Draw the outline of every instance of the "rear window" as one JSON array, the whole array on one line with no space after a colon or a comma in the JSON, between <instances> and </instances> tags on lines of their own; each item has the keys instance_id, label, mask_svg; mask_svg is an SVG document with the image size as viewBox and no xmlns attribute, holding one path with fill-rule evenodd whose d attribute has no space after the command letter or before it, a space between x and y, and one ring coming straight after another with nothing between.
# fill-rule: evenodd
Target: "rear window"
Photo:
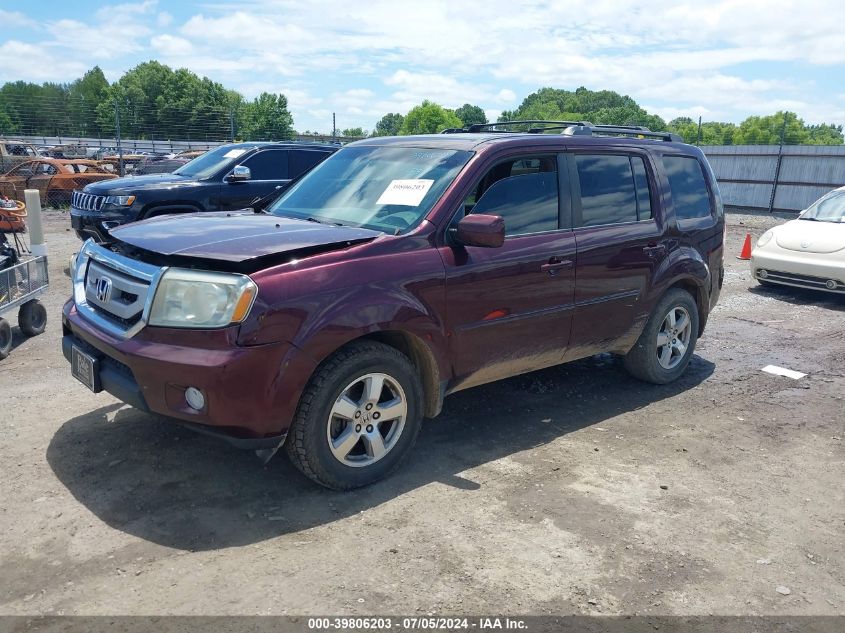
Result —
<instances>
[{"instance_id":1,"label":"rear window","mask_svg":"<svg viewBox=\"0 0 845 633\"><path fill-rule=\"evenodd\" d=\"M629 157L622 155L604 155L576 154L575 157L581 193L581 226L594 226L632 222L636 222L638 218L637 209L637 193Z\"/></svg>"},{"instance_id":2,"label":"rear window","mask_svg":"<svg viewBox=\"0 0 845 633\"><path fill-rule=\"evenodd\" d=\"M263 150L253 155L241 164L249 168L251 172L250 178L253 180L283 180L289 178L288 171L288 150L280 150L272 149L270 150Z\"/></svg>"},{"instance_id":3,"label":"rear window","mask_svg":"<svg viewBox=\"0 0 845 633\"><path fill-rule=\"evenodd\" d=\"M700 218L711 217L711 203L709 193L702 169L698 160L692 157L674 156L663 156L663 163L669 182L676 217L678 221Z\"/></svg>"},{"instance_id":4,"label":"rear window","mask_svg":"<svg viewBox=\"0 0 845 633\"><path fill-rule=\"evenodd\" d=\"M289 178L296 178L321 162L329 155L329 152L314 150L292 150L289 156Z\"/></svg>"}]
</instances>

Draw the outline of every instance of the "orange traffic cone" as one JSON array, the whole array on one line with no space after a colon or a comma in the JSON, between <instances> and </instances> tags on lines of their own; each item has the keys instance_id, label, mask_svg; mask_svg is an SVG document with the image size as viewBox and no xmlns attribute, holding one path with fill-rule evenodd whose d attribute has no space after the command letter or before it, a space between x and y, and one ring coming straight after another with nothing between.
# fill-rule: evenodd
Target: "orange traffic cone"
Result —
<instances>
[{"instance_id":1,"label":"orange traffic cone","mask_svg":"<svg viewBox=\"0 0 845 633\"><path fill-rule=\"evenodd\" d=\"M741 253L737 257L737 259L742 260L750 260L752 248L751 243L751 234L747 233Z\"/></svg>"}]
</instances>

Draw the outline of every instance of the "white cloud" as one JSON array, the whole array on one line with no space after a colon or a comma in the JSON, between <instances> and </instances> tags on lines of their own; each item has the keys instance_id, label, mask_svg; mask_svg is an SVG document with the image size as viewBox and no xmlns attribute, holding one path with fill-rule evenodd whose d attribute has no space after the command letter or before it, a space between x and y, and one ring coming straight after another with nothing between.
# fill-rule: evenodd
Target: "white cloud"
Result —
<instances>
[{"instance_id":1,"label":"white cloud","mask_svg":"<svg viewBox=\"0 0 845 633\"><path fill-rule=\"evenodd\" d=\"M159 53L164 56L173 57L188 55L193 52L193 45L187 40L183 38L166 34L162 34L152 38L150 42L151 46Z\"/></svg>"},{"instance_id":2,"label":"white cloud","mask_svg":"<svg viewBox=\"0 0 845 633\"><path fill-rule=\"evenodd\" d=\"M845 38L841 36L845 5L841 0L715 0L706 4L691 0L572 0L566 3L529 0L488 0L484 6L450 0L371 0L364 5L330 0L255 0L202 4L194 15L176 21L158 0L104 6L89 16L80 16L71 4L58 6L39 34L41 42L4 42L5 58L0 58L0 78L68 81L96 63L106 65L109 79L150 57L209 76L252 97L262 91L286 93L298 126L325 126L326 112L350 118L350 125L369 127L386 112L405 112L426 97L451 108L472 102L493 113L516 107L521 98L540 87L611 89L628 95L665 117L681 114L734 120L792 105L806 120L843 120L844 103L803 78L803 71L845 76ZM36 28L24 10L0 11L0 23ZM37 47L38 69L19 52L23 44ZM751 74L765 66L773 80ZM782 75L770 71L776 64Z\"/></svg>"},{"instance_id":3,"label":"white cloud","mask_svg":"<svg viewBox=\"0 0 845 633\"><path fill-rule=\"evenodd\" d=\"M6 30L21 28L33 28L38 26L37 22L29 18L22 13L15 11L7 11L0 8L0 24Z\"/></svg>"},{"instance_id":4,"label":"white cloud","mask_svg":"<svg viewBox=\"0 0 845 633\"><path fill-rule=\"evenodd\" d=\"M89 68L86 64L70 59L55 59L51 52L39 46L14 40L9 40L0 44L0 83L21 78L22 70L25 70L25 75L29 81L40 82L53 80L57 77L74 78L82 76Z\"/></svg>"}]
</instances>

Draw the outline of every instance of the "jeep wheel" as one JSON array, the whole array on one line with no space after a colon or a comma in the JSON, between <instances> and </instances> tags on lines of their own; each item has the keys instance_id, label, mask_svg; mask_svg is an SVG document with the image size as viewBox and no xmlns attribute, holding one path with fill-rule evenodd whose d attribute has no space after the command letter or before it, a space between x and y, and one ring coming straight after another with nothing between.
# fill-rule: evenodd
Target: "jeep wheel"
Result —
<instances>
[{"instance_id":1,"label":"jeep wheel","mask_svg":"<svg viewBox=\"0 0 845 633\"><path fill-rule=\"evenodd\" d=\"M350 344L332 356L318 368L304 391L286 442L286 450L297 468L317 483L336 490L348 490L367 485L385 477L397 467L413 446L421 424L422 414L422 389L419 377L410 360L392 347L374 341L363 341Z\"/></svg>"},{"instance_id":2,"label":"jeep wheel","mask_svg":"<svg viewBox=\"0 0 845 633\"><path fill-rule=\"evenodd\" d=\"M697 306L692 296L682 289L672 289L663 297L654 310L638 341L625 357L624 366L629 373L640 380L657 384L666 384L678 378L686 368L693 354L697 338L699 323Z\"/></svg>"},{"instance_id":3,"label":"jeep wheel","mask_svg":"<svg viewBox=\"0 0 845 633\"><path fill-rule=\"evenodd\" d=\"M4 319L0 318L0 360L5 359L9 354L11 350L13 338L12 334L12 330L9 322Z\"/></svg>"}]
</instances>

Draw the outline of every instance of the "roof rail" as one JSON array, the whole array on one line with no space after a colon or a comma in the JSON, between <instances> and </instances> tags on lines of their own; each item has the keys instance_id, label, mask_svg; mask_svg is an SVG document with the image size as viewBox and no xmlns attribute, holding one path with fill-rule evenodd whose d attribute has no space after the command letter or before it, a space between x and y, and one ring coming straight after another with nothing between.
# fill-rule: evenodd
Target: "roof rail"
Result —
<instances>
[{"instance_id":1,"label":"roof rail","mask_svg":"<svg viewBox=\"0 0 845 633\"><path fill-rule=\"evenodd\" d=\"M670 142L683 142L683 140L679 135L669 132L658 132L652 131L648 128L643 126L617 125L592 125L592 134L615 135L658 139ZM570 135L574 134L578 134L581 132L570 132L567 127L562 133Z\"/></svg>"},{"instance_id":2,"label":"roof rail","mask_svg":"<svg viewBox=\"0 0 845 633\"><path fill-rule=\"evenodd\" d=\"M531 125L527 133L540 134L554 130L561 130L561 134L568 135L590 136L597 135L624 136L659 139L669 142L683 142L682 138L676 134L668 132L655 132L644 126L632 125L611 125L595 124L585 121L524 120L518 120L479 124L473 124L464 128L450 128L443 130L442 134L489 132L498 133L505 133L509 131L497 128Z\"/></svg>"},{"instance_id":3,"label":"roof rail","mask_svg":"<svg viewBox=\"0 0 845 633\"><path fill-rule=\"evenodd\" d=\"M467 132L474 133L485 131L506 131L504 130L492 130L488 128L507 127L530 124L535 125L542 125L542 128L532 128L528 131L532 133L538 133L542 130L548 129L551 127L578 125L590 125L582 121L561 121L539 120L516 120L514 121L507 121L492 123L470 125L466 130Z\"/></svg>"}]
</instances>

